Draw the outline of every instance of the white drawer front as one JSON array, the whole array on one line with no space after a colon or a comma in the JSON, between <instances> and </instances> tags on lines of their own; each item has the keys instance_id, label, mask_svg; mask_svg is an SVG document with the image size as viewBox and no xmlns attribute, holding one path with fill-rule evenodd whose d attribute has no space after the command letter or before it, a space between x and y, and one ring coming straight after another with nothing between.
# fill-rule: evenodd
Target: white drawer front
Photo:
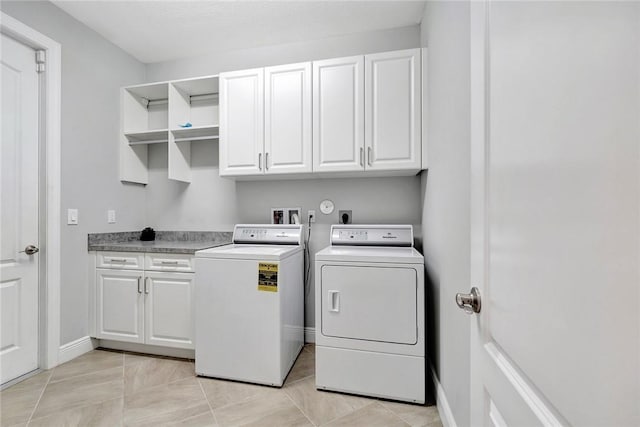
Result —
<instances>
[{"instance_id":1,"label":"white drawer front","mask_svg":"<svg viewBox=\"0 0 640 427\"><path fill-rule=\"evenodd\" d=\"M194 256L189 254L147 253L145 256L145 270L160 271L185 272L194 272Z\"/></svg>"},{"instance_id":2,"label":"white drawer front","mask_svg":"<svg viewBox=\"0 0 640 427\"><path fill-rule=\"evenodd\" d=\"M100 268L129 269L143 269L144 262L144 256L142 253L120 252L97 252L97 267Z\"/></svg>"}]
</instances>

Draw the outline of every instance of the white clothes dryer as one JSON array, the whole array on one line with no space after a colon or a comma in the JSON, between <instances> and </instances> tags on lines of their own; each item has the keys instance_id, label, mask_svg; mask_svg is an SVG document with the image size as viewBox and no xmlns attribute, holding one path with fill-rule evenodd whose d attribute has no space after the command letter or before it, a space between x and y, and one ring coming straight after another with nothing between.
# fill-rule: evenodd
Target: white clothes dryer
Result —
<instances>
[{"instance_id":1,"label":"white clothes dryer","mask_svg":"<svg viewBox=\"0 0 640 427\"><path fill-rule=\"evenodd\" d=\"M413 230L411 225L335 225L331 228L330 245L315 255L316 357L316 388L418 403L425 403L425 325L424 258L413 246Z\"/></svg>"},{"instance_id":2,"label":"white clothes dryer","mask_svg":"<svg viewBox=\"0 0 640 427\"><path fill-rule=\"evenodd\" d=\"M303 225L235 225L232 244L195 252L195 314L196 324L195 369L197 375L277 386L282 385L304 344L304 290Z\"/></svg>"}]
</instances>

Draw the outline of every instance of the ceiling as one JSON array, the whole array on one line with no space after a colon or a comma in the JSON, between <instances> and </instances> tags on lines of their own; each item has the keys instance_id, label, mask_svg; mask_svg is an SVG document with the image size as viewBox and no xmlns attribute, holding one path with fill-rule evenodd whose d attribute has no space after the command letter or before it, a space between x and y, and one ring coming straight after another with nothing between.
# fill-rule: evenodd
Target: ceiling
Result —
<instances>
[{"instance_id":1,"label":"ceiling","mask_svg":"<svg viewBox=\"0 0 640 427\"><path fill-rule=\"evenodd\" d=\"M211 52L247 48L309 40L418 24L421 20L425 1L312 1L308 0L288 1L249 1L245 0L227 1L210 0L204 1L103 1L52 0L53 3L144 63L162 62Z\"/></svg>"}]
</instances>

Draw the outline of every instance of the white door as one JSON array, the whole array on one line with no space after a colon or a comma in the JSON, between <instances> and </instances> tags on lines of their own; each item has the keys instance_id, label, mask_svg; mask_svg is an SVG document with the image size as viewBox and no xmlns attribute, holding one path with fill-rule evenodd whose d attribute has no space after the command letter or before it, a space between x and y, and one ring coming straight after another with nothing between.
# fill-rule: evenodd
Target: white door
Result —
<instances>
[{"instance_id":1,"label":"white door","mask_svg":"<svg viewBox=\"0 0 640 427\"><path fill-rule=\"evenodd\" d=\"M490 5L471 2L472 82L472 278L482 295L481 314L472 316L471 373L472 425L534 426L538 425L613 426L640 425L640 279L639 275L640 199L640 2L495 2Z\"/></svg>"},{"instance_id":2,"label":"white door","mask_svg":"<svg viewBox=\"0 0 640 427\"><path fill-rule=\"evenodd\" d=\"M144 272L137 270L120 270L96 269L97 279L97 338L138 343L144 343L144 301L143 286Z\"/></svg>"},{"instance_id":3,"label":"white door","mask_svg":"<svg viewBox=\"0 0 640 427\"><path fill-rule=\"evenodd\" d=\"M333 59L313 62L313 172L348 171L364 170L364 56L359 56L345 58Z\"/></svg>"},{"instance_id":4,"label":"white door","mask_svg":"<svg viewBox=\"0 0 640 427\"><path fill-rule=\"evenodd\" d=\"M0 383L4 383L38 368L38 282L39 254L28 255L24 249L29 245L38 246L38 95L38 82L34 50L2 34L1 39L2 54L1 59L1 117L2 135L0 154L1 179L0 230Z\"/></svg>"},{"instance_id":5,"label":"white door","mask_svg":"<svg viewBox=\"0 0 640 427\"><path fill-rule=\"evenodd\" d=\"M265 68L265 173L270 174L312 172L311 107L312 84L311 73L311 62Z\"/></svg>"},{"instance_id":6,"label":"white door","mask_svg":"<svg viewBox=\"0 0 640 427\"><path fill-rule=\"evenodd\" d=\"M146 272L144 288L145 296L145 343L170 347L193 349L195 332L194 323L194 273L186 273Z\"/></svg>"},{"instance_id":7,"label":"white door","mask_svg":"<svg viewBox=\"0 0 640 427\"><path fill-rule=\"evenodd\" d=\"M220 176L241 175L254 175L263 173L264 125L263 105L264 101L264 72L263 68L221 73L219 77L220 91L220 135L219 146L220 160Z\"/></svg>"},{"instance_id":8,"label":"white door","mask_svg":"<svg viewBox=\"0 0 640 427\"><path fill-rule=\"evenodd\" d=\"M413 169L417 170L421 168L421 53L419 48L406 50L365 55L365 130L366 170L390 170Z\"/></svg>"}]
</instances>

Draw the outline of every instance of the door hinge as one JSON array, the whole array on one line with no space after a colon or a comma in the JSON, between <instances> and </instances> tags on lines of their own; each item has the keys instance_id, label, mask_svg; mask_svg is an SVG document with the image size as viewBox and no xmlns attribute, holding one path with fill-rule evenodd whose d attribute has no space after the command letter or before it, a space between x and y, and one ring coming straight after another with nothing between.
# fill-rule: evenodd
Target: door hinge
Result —
<instances>
[{"instance_id":1,"label":"door hinge","mask_svg":"<svg viewBox=\"0 0 640 427\"><path fill-rule=\"evenodd\" d=\"M38 50L36 51L35 52L36 66L36 70L39 74L40 73L45 71L45 59L46 59L44 50Z\"/></svg>"}]
</instances>

